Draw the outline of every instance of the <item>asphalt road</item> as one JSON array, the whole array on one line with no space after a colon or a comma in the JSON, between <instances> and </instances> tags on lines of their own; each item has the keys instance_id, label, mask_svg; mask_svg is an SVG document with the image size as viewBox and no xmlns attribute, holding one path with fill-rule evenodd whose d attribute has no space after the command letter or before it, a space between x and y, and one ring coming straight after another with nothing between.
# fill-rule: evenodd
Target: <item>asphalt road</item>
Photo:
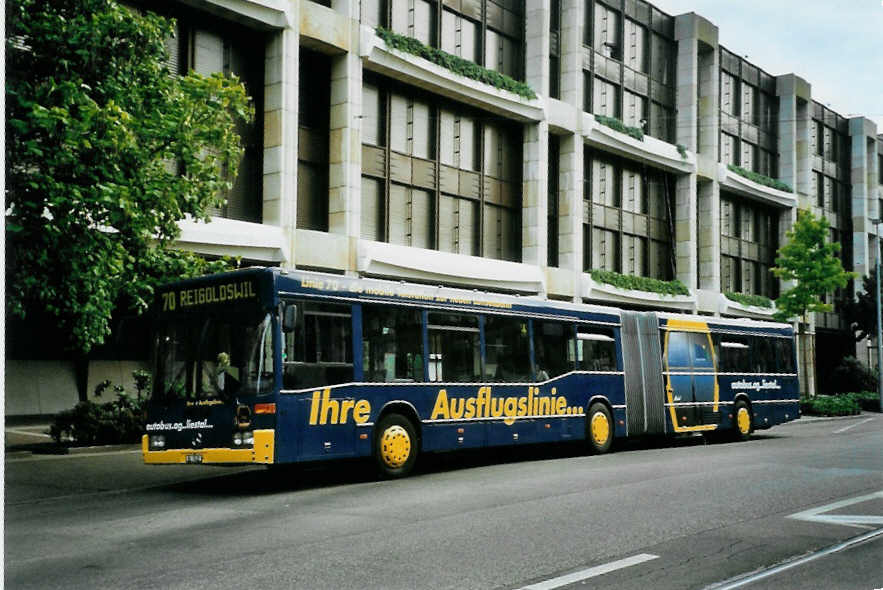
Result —
<instances>
[{"instance_id":1,"label":"asphalt road","mask_svg":"<svg viewBox=\"0 0 883 590\"><path fill-rule=\"evenodd\" d=\"M284 477L264 469L225 469L206 466L146 467L135 452L57 456L7 456L5 470L5 588L305 588L309 589L414 588L567 589L584 588L883 588L883 416L876 413L848 419L792 423L758 434L750 442L705 444L702 439L634 442L605 457L583 456L577 447L518 448L502 452L442 455L423 462L414 477L398 481L376 481L366 463L338 463Z\"/></svg>"}]
</instances>

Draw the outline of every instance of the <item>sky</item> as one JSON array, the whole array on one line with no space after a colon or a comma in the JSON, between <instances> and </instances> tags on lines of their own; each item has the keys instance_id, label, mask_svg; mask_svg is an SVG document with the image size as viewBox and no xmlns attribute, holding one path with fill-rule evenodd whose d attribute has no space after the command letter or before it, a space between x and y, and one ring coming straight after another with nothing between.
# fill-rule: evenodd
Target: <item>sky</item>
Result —
<instances>
[{"instance_id":1,"label":"sky","mask_svg":"<svg viewBox=\"0 0 883 590\"><path fill-rule=\"evenodd\" d=\"M656 7L673 16L687 12L694 12L718 26L720 44L772 75L794 73L811 84L813 98L845 117L860 115L876 121L877 133L883 133L883 0L648 0Z\"/></svg>"}]
</instances>

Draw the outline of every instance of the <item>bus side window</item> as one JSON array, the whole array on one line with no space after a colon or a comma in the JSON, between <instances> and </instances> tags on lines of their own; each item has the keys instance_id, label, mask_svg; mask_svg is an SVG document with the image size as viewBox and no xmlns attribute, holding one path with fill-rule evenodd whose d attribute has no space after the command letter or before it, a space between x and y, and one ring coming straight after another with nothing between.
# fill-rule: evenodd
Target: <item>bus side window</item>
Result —
<instances>
[{"instance_id":1,"label":"bus side window","mask_svg":"<svg viewBox=\"0 0 883 590\"><path fill-rule=\"evenodd\" d=\"M533 327L534 343L534 357L535 361L534 374L536 380L540 381L558 376L573 370L575 361L575 343L573 326L568 323L549 321L534 321Z\"/></svg>"},{"instance_id":2,"label":"bus side window","mask_svg":"<svg viewBox=\"0 0 883 590\"><path fill-rule=\"evenodd\" d=\"M752 356L754 372L759 373L771 373L776 372L775 350L770 338L762 336L752 336Z\"/></svg>"},{"instance_id":3,"label":"bus side window","mask_svg":"<svg viewBox=\"0 0 883 590\"><path fill-rule=\"evenodd\" d=\"M600 328L590 328L580 326L578 330L577 339L577 369L585 371L617 371L615 341L612 329Z\"/></svg>"},{"instance_id":4,"label":"bus side window","mask_svg":"<svg viewBox=\"0 0 883 590\"><path fill-rule=\"evenodd\" d=\"M778 338L775 341L775 346L777 351L778 365L776 372L785 373L796 373L793 345L793 341L790 339Z\"/></svg>"},{"instance_id":5,"label":"bus side window","mask_svg":"<svg viewBox=\"0 0 883 590\"><path fill-rule=\"evenodd\" d=\"M720 372L727 373L747 373L752 372L751 357L751 351L749 343L749 339L743 336L738 336L725 334L720 336L714 336L720 342L717 347L719 351L719 357L718 368Z\"/></svg>"},{"instance_id":6,"label":"bus side window","mask_svg":"<svg viewBox=\"0 0 883 590\"><path fill-rule=\"evenodd\" d=\"M352 314L350 305L324 304L302 301L297 301L297 315L296 330L284 334L284 360L283 387L291 389L314 387L350 382L353 378L352 339Z\"/></svg>"},{"instance_id":7,"label":"bus side window","mask_svg":"<svg viewBox=\"0 0 883 590\"><path fill-rule=\"evenodd\" d=\"M404 382L423 381L423 359L422 324L420 311L379 305L362 305L362 349L364 373L364 380L368 382Z\"/></svg>"},{"instance_id":8,"label":"bus side window","mask_svg":"<svg viewBox=\"0 0 883 590\"><path fill-rule=\"evenodd\" d=\"M530 379L529 342L527 320L515 317L499 316L486 316L485 325L485 358L486 378L491 381L502 382L523 382Z\"/></svg>"},{"instance_id":9,"label":"bus side window","mask_svg":"<svg viewBox=\"0 0 883 590\"><path fill-rule=\"evenodd\" d=\"M429 381L440 382L478 382L482 379L480 340L480 330L477 316L464 314L429 313L427 327L429 339Z\"/></svg>"}]
</instances>

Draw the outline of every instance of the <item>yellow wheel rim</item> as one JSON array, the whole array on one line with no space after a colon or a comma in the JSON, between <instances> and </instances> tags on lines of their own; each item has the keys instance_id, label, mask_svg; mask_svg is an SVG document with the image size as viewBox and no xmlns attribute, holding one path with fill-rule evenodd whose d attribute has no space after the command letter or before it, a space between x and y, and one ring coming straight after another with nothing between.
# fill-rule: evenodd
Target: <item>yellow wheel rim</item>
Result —
<instances>
[{"instance_id":1,"label":"yellow wheel rim","mask_svg":"<svg viewBox=\"0 0 883 590\"><path fill-rule=\"evenodd\" d=\"M742 407L738 409L737 418L737 425L740 433L744 435L749 434L750 430L750 415L747 408Z\"/></svg>"},{"instance_id":2,"label":"yellow wheel rim","mask_svg":"<svg viewBox=\"0 0 883 590\"><path fill-rule=\"evenodd\" d=\"M610 433L610 424L605 414L599 411L594 414L591 419L591 432L594 442L599 445L605 444L608 440Z\"/></svg>"},{"instance_id":3,"label":"yellow wheel rim","mask_svg":"<svg viewBox=\"0 0 883 590\"><path fill-rule=\"evenodd\" d=\"M380 438L380 455L385 465L394 469L402 467L407 461L411 453L411 439L406 429L399 425L393 425L386 429L382 434Z\"/></svg>"}]
</instances>

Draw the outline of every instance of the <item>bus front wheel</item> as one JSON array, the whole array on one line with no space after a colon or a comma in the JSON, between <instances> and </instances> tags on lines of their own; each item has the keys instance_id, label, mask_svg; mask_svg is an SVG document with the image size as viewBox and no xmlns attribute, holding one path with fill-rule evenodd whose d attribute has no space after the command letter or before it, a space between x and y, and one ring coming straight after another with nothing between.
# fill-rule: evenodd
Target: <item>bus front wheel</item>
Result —
<instances>
[{"instance_id":1,"label":"bus front wheel","mask_svg":"<svg viewBox=\"0 0 883 590\"><path fill-rule=\"evenodd\" d=\"M733 429L735 439L741 441L748 440L753 429L751 411L747 403L743 400L738 400L734 406L733 417Z\"/></svg>"},{"instance_id":2,"label":"bus front wheel","mask_svg":"<svg viewBox=\"0 0 883 590\"><path fill-rule=\"evenodd\" d=\"M408 475L413 468L417 458L419 445L414 426L408 418L396 413L390 413L383 417L375 427L374 454L377 466L381 476L388 478L399 478Z\"/></svg>"},{"instance_id":3,"label":"bus front wheel","mask_svg":"<svg viewBox=\"0 0 883 590\"><path fill-rule=\"evenodd\" d=\"M587 436L591 452L595 454L602 454L609 451L613 442L614 426L611 414L608 408L603 403L595 403L590 406L587 416L588 420L587 425Z\"/></svg>"}]
</instances>

